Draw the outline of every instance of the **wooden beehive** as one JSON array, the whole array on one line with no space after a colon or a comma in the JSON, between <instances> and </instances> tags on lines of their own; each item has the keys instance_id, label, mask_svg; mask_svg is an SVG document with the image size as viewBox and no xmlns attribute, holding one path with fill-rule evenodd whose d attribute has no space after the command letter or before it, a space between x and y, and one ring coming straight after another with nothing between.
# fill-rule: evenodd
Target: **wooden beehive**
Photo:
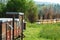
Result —
<instances>
[{"instance_id":1,"label":"wooden beehive","mask_svg":"<svg viewBox=\"0 0 60 40\"><path fill-rule=\"evenodd\" d=\"M13 35L12 30L13 28L9 27L9 25L11 25L12 26L12 18L0 18L0 40L11 40L12 39L12 35ZM14 21L14 38L18 37L20 34L21 33L21 28L19 27L18 22L19 22L19 19L15 19L15 21ZM7 24L7 23L9 23ZM8 24L10 24L8 25Z\"/></svg>"}]
</instances>

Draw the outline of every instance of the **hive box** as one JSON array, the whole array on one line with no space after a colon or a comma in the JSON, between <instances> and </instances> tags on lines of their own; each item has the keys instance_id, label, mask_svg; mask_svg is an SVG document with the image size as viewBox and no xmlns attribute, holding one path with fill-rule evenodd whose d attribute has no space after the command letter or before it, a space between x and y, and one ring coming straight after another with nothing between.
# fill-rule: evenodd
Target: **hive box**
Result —
<instances>
[{"instance_id":1,"label":"hive box","mask_svg":"<svg viewBox=\"0 0 60 40\"><path fill-rule=\"evenodd\" d=\"M0 18L0 40L11 40L12 38L12 28L13 30L12 23L12 18ZM19 19L15 19L14 24L14 38L19 37L17 36L21 34L21 28L19 26Z\"/></svg>"}]
</instances>

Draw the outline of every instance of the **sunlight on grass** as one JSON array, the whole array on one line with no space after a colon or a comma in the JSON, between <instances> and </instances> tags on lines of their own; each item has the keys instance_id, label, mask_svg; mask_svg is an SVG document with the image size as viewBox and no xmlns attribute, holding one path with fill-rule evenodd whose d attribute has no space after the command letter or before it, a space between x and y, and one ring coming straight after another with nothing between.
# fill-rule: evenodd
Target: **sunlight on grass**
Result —
<instances>
[{"instance_id":1,"label":"sunlight on grass","mask_svg":"<svg viewBox=\"0 0 60 40\"><path fill-rule=\"evenodd\" d=\"M33 24L27 23L26 30L24 32L25 37L24 40L50 40L52 39L47 39L42 37L38 37L41 35L39 34L41 30L45 27L52 26L50 27L56 26L60 26L60 24L59 23L55 24L40 24L40 25L35 23Z\"/></svg>"}]
</instances>

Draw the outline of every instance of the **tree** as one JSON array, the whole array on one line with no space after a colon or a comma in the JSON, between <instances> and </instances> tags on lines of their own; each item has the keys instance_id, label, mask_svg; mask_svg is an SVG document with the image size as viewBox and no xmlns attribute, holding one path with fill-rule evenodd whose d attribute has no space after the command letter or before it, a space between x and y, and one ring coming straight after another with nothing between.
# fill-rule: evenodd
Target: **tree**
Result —
<instances>
[{"instance_id":1,"label":"tree","mask_svg":"<svg viewBox=\"0 0 60 40\"><path fill-rule=\"evenodd\" d=\"M25 18L29 20L30 22L33 21L33 22L36 21L36 16L37 18L36 14L37 16L37 8L35 4L32 0L12 0L8 2L6 6L6 8L8 12L21 12L25 13ZM33 16L35 17L32 17ZM33 19L30 19L31 18Z\"/></svg>"},{"instance_id":2,"label":"tree","mask_svg":"<svg viewBox=\"0 0 60 40\"><path fill-rule=\"evenodd\" d=\"M25 6L26 0L10 0L12 1L8 1L7 6L6 4L7 11L12 12L24 12L25 10Z\"/></svg>"},{"instance_id":3,"label":"tree","mask_svg":"<svg viewBox=\"0 0 60 40\"><path fill-rule=\"evenodd\" d=\"M43 19L52 19L53 18L53 14L54 10L53 9L53 5L49 5L47 6L43 6L39 13L40 15L40 17L41 15Z\"/></svg>"}]
</instances>

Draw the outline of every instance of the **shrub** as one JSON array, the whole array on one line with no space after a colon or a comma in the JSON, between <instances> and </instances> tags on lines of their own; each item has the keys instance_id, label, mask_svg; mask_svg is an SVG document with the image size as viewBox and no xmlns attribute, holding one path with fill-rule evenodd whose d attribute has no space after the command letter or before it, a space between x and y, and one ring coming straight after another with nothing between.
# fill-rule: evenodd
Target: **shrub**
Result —
<instances>
[{"instance_id":1,"label":"shrub","mask_svg":"<svg viewBox=\"0 0 60 40\"><path fill-rule=\"evenodd\" d=\"M31 23L33 23L37 20L38 14L37 6L33 0L29 0L26 5L27 10L25 12L25 19Z\"/></svg>"}]
</instances>

